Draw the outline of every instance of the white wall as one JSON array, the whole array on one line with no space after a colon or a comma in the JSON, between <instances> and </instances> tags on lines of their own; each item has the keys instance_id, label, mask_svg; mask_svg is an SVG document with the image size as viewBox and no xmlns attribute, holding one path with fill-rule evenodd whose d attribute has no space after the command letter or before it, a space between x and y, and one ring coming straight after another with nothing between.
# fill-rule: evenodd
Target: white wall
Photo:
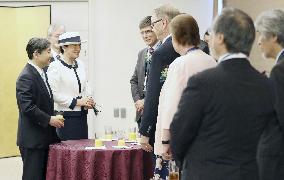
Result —
<instances>
[{"instance_id":1,"label":"white wall","mask_svg":"<svg viewBox=\"0 0 284 180\"><path fill-rule=\"evenodd\" d=\"M83 44L80 58L84 60L87 65L89 78L92 87L94 87L94 97L98 104L102 106L102 111L98 117L94 117L93 112L89 113L89 136L92 138L95 132L99 135L103 133L105 125L112 125L114 129L125 129L137 125L134 121L135 111L131 96L129 80L134 70L137 58L137 54L139 50L145 47L145 46L139 34L138 23L144 17L151 14L153 9L158 6L165 3L171 3L182 11L193 15L199 23L201 36L211 23L213 12L213 0L180 0L176 1L154 0L145 0L141 1L137 0L125 0L121 1L115 0L107 0L73 1L39 1L30 2L0 2L0 6L21 6L44 5L51 5L52 17L51 15L52 23L65 24L67 31L79 31L83 39L88 39L88 43ZM127 108L127 115L126 119L114 119L113 114L113 108Z\"/></svg>"},{"instance_id":2,"label":"white wall","mask_svg":"<svg viewBox=\"0 0 284 180\"><path fill-rule=\"evenodd\" d=\"M141 1L135 0L125 0L121 1L113 0L93 0L89 2L89 11L90 25L89 29L90 35L90 49L89 56L92 62L90 60L90 77L95 89L95 99L98 104L102 106L102 111L98 117L93 120L93 129L89 128L91 133L95 132L100 135L104 130L104 125L112 125L114 129L125 129L135 125L134 119L135 115L135 110L131 96L129 80L134 70L137 58L137 54L139 50L145 47L145 46L139 34L138 23L144 17L151 14L154 8L162 4L170 2L182 11L193 15L199 23L201 36L211 24L213 12L213 0L178 0L180 1L146 0ZM127 108L127 119L115 119L113 116L113 108Z\"/></svg>"},{"instance_id":3,"label":"white wall","mask_svg":"<svg viewBox=\"0 0 284 180\"><path fill-rule=\"evenodd\" d=\"M0 1L0 6L12 6L16 7L21 6L28 6L47 5L51 5L51 23L56 24L60 24L65 25L67 31L75 31L79 32L83 40L84 39L88 39L89 34L88 33L89 24L88 17L88 1L58 1L40 1L42 0L37 1L35 0L34 2L28 1L21 1L23 2L15 1ZM87 43L82 45L81 58L83 60L87 63L88 57L88 45Z\"/></svg>"}]
</instances>

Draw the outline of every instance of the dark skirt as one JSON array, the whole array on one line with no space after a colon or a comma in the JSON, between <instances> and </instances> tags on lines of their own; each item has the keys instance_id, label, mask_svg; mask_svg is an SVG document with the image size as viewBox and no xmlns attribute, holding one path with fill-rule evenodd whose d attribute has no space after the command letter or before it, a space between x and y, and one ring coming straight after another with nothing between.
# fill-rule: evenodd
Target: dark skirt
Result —
<instances>
[{"instance_id":1,"label":"dark skirt","mask_svg":"<svg viewBox=\"0 0 284 180\"><path fill-rule=\"evenodd\" d=\"M57 128L57 133L60 139L63 140L71 140L88 139L88 132L87 117L87 113L84 111L66 111L62 113L65 119L64 123L64 127L60 128Z\"/></svg>"}]
</instances>

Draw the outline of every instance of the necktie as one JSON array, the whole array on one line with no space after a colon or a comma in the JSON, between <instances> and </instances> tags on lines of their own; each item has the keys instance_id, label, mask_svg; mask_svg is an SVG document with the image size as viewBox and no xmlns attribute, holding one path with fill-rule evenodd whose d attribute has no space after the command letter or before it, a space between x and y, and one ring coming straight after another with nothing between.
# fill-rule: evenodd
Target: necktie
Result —
<instances>
[{"instance_id":1,"label":"necktie","mask_svg":"<svg viewBox=\"0 0 284 180\"><path fill-rule=\"evenodd\" d=\"M152 55L154 52L154 50L151 46L148 50L150 55Z\"/></svg>"},{"instance_id":2,"label":"necktie","mask_svg":"<svg viewBox=\"0 0 284 180\"><path fill-rule=\"evenodd\" d=\"M50 92L47 82L44 71L42 71L41 76L43 80L48 91L50 98L51 96Z\"/></svg>"}]
</instances>

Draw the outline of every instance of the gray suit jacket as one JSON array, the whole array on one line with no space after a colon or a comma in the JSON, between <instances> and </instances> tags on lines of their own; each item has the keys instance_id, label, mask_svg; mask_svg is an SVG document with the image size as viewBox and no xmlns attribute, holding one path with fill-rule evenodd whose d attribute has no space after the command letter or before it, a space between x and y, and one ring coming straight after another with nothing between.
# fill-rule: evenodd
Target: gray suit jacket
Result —
<instances>
[{"instance_id":1,"label":"gray suit jacket","mask_svg":"<svg viewBox=\"0 0 284 180\"><path fill-rule=\"evenodd\" d=\"M134 102L136 102L136 101L144 98L144 94L143 89L144 89L145 71L145 59L147 52L147 48L143 48L138 54L138 58L134 73L133 74L130 80L132 97ZM136 112L136 120L137 122L140 118L142 114Z\"/></svg>"}]
</instances>

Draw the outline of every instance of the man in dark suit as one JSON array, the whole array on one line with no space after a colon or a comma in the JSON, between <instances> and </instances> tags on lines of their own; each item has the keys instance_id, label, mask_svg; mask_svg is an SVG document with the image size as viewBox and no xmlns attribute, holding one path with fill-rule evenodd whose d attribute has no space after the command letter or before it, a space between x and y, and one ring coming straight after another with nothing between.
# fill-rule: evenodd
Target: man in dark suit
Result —
<instances>
[{"instance_id":1,"label":"man in dark suit","mask_svg":"<svg viewBox=\"0 0 284 180\"><path fill-rule=\"evenodd\" d=\"M18 77L16 84L16 95L19 112L19 117L17 139L17 143L22 157L23 165L23 173L22 180L41 180L45 179L48 153L48 148L51 143L59 142L56 132L55 127L60 128L64 125L62 116L52 116L54 111L53 106L54 106L53 102L52 93L45 75L43 68L48 65L51 57L50 43L48 40L39 38L31 38L27 45L26 50L29 58L28 62Z\"/></svg>"},{"instance_id":2,"label":"man in dark suit","mask_svg":"<svg viewBox=\"0 0 284 180\"><path fill-rule=\"evenodd\" d=\"M139 27L142 38L148 47L141 50L138 54L138 58L136 66L133 74L130 80L132 97L135 104L136 110L136 121L138 124L138 128L140 125L141 121L141 117L143 113L144 105L144 99L146 91L146 84L148 73L147 69L149 68L151 60L150 61L151 56L156 48L158 47L159 43L157 39L157 37L153 31L151 25L151 16L147 16L140 22Z\"/></svg>"},{"instance_id":3,"label":"man in dark suit","mask_svg":"<svg viewBox=\"0 0 284 180\"><path fill-rule=\"evenodd\" d=\"M157 37L162 43L159 47L154 53L151 58L152 62L151 63L147 85L147 91L145 99L144 110L140 127L139 131L142 136L141 141L142 148L147 151L153 151L154 140L155 136L155 128L157 120L158 107L160 91L163 84L166 78L167 70L169 64L175 60L179 55L174 49L172 43L172 39L169 32L169 23L174 17L180 13L179 10L169 5L163 5L153 10L154 12L151 18L151 23L153 30L157 36Z\"/></svg>"},{"instance_id":4,"label":"man in dark suit","mask_svg":"<svg viewBox=\"0 0 284 180\"><path fill-rule=\"evenodd\" d=\"M275 118L275 112L273 106L274 95L272 85L269 79L252 67L248 58L255 36L255 31L252 19L242 11L234 8L225 8L220 15L214 20L212 38L210 41L210 51L219 63L217 67L204 71L195 75L190 78L181 98L177 111L170 126L171 138L171 145L173 156L182 169L182 180L259 180L256 158L257 145L264 129L267 123Z\"/></svg>"},{"instance_id":5,"label":"man in dark suit","mask_svg":"<svg viewBox=\"0 0 284 180\"><path fill-rule=\"evenodd\" d=\"M276 96L275 106L277 113L277 120L273 121L266 127L259 144L258 153L257 159L258 159L260 178L262 180L283 180L284 178L284 120L284 52L284 10L270 10L265 12L264 12L257 18L256 23L256 28L259 36L258 40L258 44L260 49L262 53L265 58L271 58L275 60L275 65L272 69L270 76L270 80L271 79L275 88L275 92Z\"/></svg>"}]
</instances>

